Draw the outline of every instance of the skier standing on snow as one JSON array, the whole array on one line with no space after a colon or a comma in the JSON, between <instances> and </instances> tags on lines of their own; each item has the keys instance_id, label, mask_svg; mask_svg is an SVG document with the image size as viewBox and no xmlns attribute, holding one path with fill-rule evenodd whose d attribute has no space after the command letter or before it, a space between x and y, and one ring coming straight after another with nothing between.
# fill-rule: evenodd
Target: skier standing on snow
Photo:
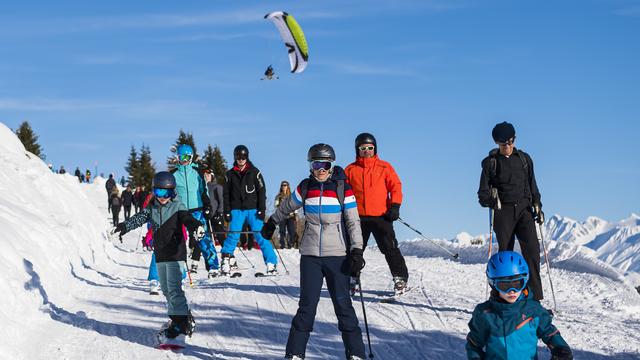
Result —
<instances>
[{"instance_id":1,"label":"skier standing on snow","mask_svg":"<svg viewBox=\"0 0 640 360\"><path fill-rule=\"evenodd\" d=\"M252 231L256 231L255 238L262 252L264 261L267 267L266 274L277 274L277 258L272 244L261 236L259 232L262 228L265 217L266 201L266 190L264 180L261 173L249 159L249 149L244 145L237 145L234 150L234 167L225 173L225 183L223 188L225 216L225 220L229 223L229 232L221 251L222 263L221 270L223 274L229 274L232 268L237 268L236 260L233 254L238 242L245 220L249 225Z\"/></svg>"},{"instance_id":2,"label":"skier standing on snow","mask_svg":"<svg viewBox=\"0 0 640 360\"><path fill-rule=\"evenodd\" d=\"M150 221L153 229L154 253L161 287L167 301L167 312L171 320L161 330L158 335L158 340L162 344L177 340L182 340L181 336L186 335L191 336L195 325L184 292L181 287L183 274L186 269L186 249L183 231L183 225L189 230L189 242L193 243L205 237L205 230L200 221L191 215L176 192L176 180L171 173L164 171L156 174L153 179L153 191L154 197L149 206L123 223L118 224L112 233L118 232L122 235Z\"/></svg>"},{"instance_id":3,"label":"skier standing on snow","mask_svg":"<svg viewBox=\"0 0 640 360\"><path fill-rule=\"evenodd\" d=\"M75 175L78 179L81 184L83 181L83 177L80 169L78 168L80 167L77 167L74 173L74 177Z\"/></svg>"},{"instance_id":4,"label":"skier standing on snow","mask_svg":"<svg viewBox=\"0 0 640 360\"><path fill-rule=\"evenodd\" d=\"M286 248L290 249L294 245L296 233L296 217L295 213L290 213L286 218L280 221L278 225L279 229L280 241L280 249ZM275 197L275 204L276 210L279 206L279 205L287 201L291 196L291 192L289 184L287 181L282 181L279 194Z\"/></svg>"},{"instance_id":5,"label":"skier standing on snow","mask_svg":"<svg viewBox=\"0 0 640 360\"><path fill-rule=\"evenodd\" d=\"M216 277L219 273L219 265L216 250L209 235L207 222L213 214L207 189L203 175L198 165L192 162L194 156L192 147L186 144L182 144L176 149L178 164L172 172L176 179L176 191L184 205L189 211L202 225L206 232L205 236L197 244L204 258L209 278Z\"/></svg>"},{"instance_id":6,"label":"skier standing on snow","mask_svg":"<svg viewBox=\"0 0 640 360\"><path fill-rule=\"evenodd\" d=\"M498 148L492 150L482 162L482 169L478 194L479 203L484 207L493 208L495 218L493 225L500 251L513 250L516 235L519 242L522 254L528 265L530 272L530 284L535 299L539 301L543 299L543 293L540 276L540 247L535 226L535 222L542 224L544 220L544 214L541 209L541 196L536 182L532 158L523 151L515 148L515 130L512 124L505 122L495 125L492 131L492 136ZM491 189L497 190L497 199L494 195L496 191ZM497 207L501 202L501 208Z\"/></svg>"},{"instance_id":7,"label":"skier standing on snow","mask_svg":"<svg viewBox=\"0 0 640 360\"><path fill-rule=\"evenodd\" d=\"M530 278L528 265L520 254L510 251L502 251L493 255L487 265L486 275L491 288L491 295L489 300L476 306L468 325L470 330L466 338L467 359L537 359L537 344L539 338L549 347L553 360L572 360L573 356L570 348L561 335L559 331L552 323L552 318L549 312L541 306L539 302L534 300L527 286Z\"/></svg>"},{"instance_id":8,"label":"skier standing on snow","mask_svg":"<svg viewBox=\"0 0 640 360\"><path fill-rule=\"evenodd\" d=\"M380 159L377 154L377 142L374 136L368 133L360 133L355 140L356 161L347 166L345 171L356 198L364 243L363 249L366 248L369 237L373 235L380 250L384 255L394 280L394 291L396 295L406 292L408 277L408 270L404 258L399 249L392 222L399 219L399 210L403 199L401 182L392 165ZM352 294L354 293L357 283L357 279L352 279Z\"/></svg>"},{"instance_id":9,"label":"skier standing on snow","mask_svg":"<svg viewBox=\"0 0 640 360\"><path fill-rule=\"evenodd\" d=\"M350 276L358 276L364 265L362 246L363 242L355 197L341 168L333 166L335 159L335 153L332 147L326 144L317 144L310 147L307 158L310 166L310 176L299 184L294 194L280 205L263 228L262 233L264 237L270 239L274 232L277 224L299 208L303 206L307 223L300 244L300 296L299 307L292 323L286 347L286 359L304 359L307 345L313 326L324 278L333 303L344 345L347 359L364 359L365 353L361 330L349 294ZM339 195L341 188L344 196L341 203Z\"/></svg>"},{"instance_id":10,"label":"skier standing on snow","mask_svg":"<svg viewBox=\"0 0 640 360\"><path fill-rule=\"evenodd\" d=\"M222 203L222 186L216 183L215 182L215 176L212 176L210 169L206 169L204 172L204 178L207 185L209 200L210 198L210 208L213 214L213 216L209 219L208 223L213 239L218 239L224 237L222 233L225 229L223 224L222 215L223 210ZM197 273L198 264L201 256L201 251L199 247L193 249L191 257L192 260L190 270L193 273Z\"/></svg>"},{"instance_id":11,"label":"skier standing on snow","mask_svg":"<svg viewBox=\"0 0 640 360\"><path fill-rule=\"evenodd\" d=\"M108 205L107 209L111 208L111 194L113 193L113 189L116 187L116 183L114 177L113 179L113 174L110 174L108 179L105 184L105 186L108 196Z\"/></svg>"},{"instance_id":12,"label":"skier standing on snow","mask_svg":"<svg viewBox=\"0 0 640 360\"><path fill-rule=\"evenodd\" d=\"M91 173L89 169L87 169L85 173L85 177L86 183L90 183L91 177Z\"/></svg>"},{"instance_id":13,"label":"skier standing on snow","mask_svg":"<svg viewBox=\"0 0 640 360\"><path fill-rule=\"evenodd\" d=\"M139 212L141 205L144 199L141 198L142 194L141 195L141 190L140 186L136 186L135 190L133 194L133 203L136 215Z\"/></svg>"},{"instance_id":14,"label":"skier standing on snow","mask_svg":"<svg viewBox=\"0 0 640 360\"><path fill-rule=\"evenodd\" d=\"M111 209L113 221L113 225L115 226L118 224L119 220L119 214L122 204L122 199L121 199L119 191L117 187L113 187L110 198Z\"/></svg>"},{"instance_id":15,"label":"skier standing on snow","mask_svg":"<svg viewBox=\"0 0 640 360\"><path fill-rule=\"evenodd\" d=\"M121 196L122 198L122 202L124 210L124 214L125 220L128 220L131 215L131 208L133 201L133 196L130 185L127 185L125 190L123 191Z\"/></svg>"}]
</instances>

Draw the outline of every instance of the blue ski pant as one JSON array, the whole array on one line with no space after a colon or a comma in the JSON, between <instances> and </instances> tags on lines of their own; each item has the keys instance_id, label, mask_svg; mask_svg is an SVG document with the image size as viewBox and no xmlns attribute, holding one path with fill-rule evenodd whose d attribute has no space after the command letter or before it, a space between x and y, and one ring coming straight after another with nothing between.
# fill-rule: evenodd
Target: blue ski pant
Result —
<instances>
[{"instance_id":1,"label":"blue ski pant","mask_svg":"<svg viewBox=\"0 0 640 360\"><path fill-rule=\"evenodd\" d=\"M186 297L182 288L182 283L183 273L186 273L186 263L183 261L170 261L157 263L157 267L160 285L167 302L167 311L168 315L189 315L189 310Z\"/></svg>"},{"instance_id":2,"label":"blue ski pant","mask_svg":"<svg viewBox=\"0 0 640 360\"><path fill-rule=\"evenodd\" d=\"M330 294L336 316L338 320L338 327L342 334L346 357L354 355L365 359L365 350L361 331L355 311L352 305L350 294L350 280L347 257L343 256L333 257L319 257L302 255L300 262L300 294L299 307L296 314L293 318L286 347L286 356L297 355L304 357L308 340L312 331L318 304L324 279L326 279L327 288Z\"/></svg>"},{"instance_id":3,"label":"blue ski pant","mask_svg":"<svg viewBox=\"0 0 640 360\"><path fill-rule=\"evenodd\" d=\"M152 253L150 264L149 266L148 279L150 281L154 280L159 281L159 277L158 273L157 266L155 259L155 253ZM182 279L185 279L187 276L186 271L186 267L182 274Z\"/></svg>"},{"instance_id":4,"label":"blue ski pant","mask_svg":"<svg viewBox=\"0 0 640 360\"><path fill-rule=\"evenodd\" d=\"M263 238L260 233L263 226L263 221L257 218L257 209L252 209L248 210L231 210L231 222L229 226L229 232L220 253L233 255L235 249L240 237L239 231L240 233L246 220L248 223L252 231L256 232L254 236L263 254L263 259L265 263L277 264L277 257L270 241Z\"/></svg>"},{"instance_id":5,"label":"blue ski pant","mask_svg":"<svg viewBox=\"0 0 640 360\"><path fill-rule=\"evenodd\" d=\"M202 211L195 211L191 213L193 217L199 221L205 229L205 237L198 242L198 245L204 258L205 264L207 270L214 269L219 269L219 264L217 254L214 244L210 235L208 223Z\"/></svg>"}]
</instances>

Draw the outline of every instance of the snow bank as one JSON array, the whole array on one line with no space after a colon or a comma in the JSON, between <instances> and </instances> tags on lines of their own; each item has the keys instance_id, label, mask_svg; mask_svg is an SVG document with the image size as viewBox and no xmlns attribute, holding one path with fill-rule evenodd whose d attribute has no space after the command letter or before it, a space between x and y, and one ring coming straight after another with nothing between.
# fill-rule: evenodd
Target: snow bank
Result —
<instances>
[{"instance_id":1,"label":"snow bank","mask_svg":"<svg viewBox=\"0 0 640 360\"><path fill-rule=\"evenodd\" d=\"M7 342L0 342L0 353L8 357L21 347L20 342L30 342L30 338L24 335L36 330L41 322L54 316L75 295L69 293L67 285L74 281L74 274L83 268L93 267L97 264L106 261L106 250L94 251L105 247L106 243L103 238L106 218L88 199L83 187L93 187L92 191L99 191L99 184L91 185L81 184L71 175L60 175L52 173L44 162L34 155L26 151L20 141L8 127L0 122L0 161L3 165L0 171L0 228L2 232L0 239L0 291L3 295L0 299L0 338L16 340L10 347Z\"/></svg>"}]
</instances>

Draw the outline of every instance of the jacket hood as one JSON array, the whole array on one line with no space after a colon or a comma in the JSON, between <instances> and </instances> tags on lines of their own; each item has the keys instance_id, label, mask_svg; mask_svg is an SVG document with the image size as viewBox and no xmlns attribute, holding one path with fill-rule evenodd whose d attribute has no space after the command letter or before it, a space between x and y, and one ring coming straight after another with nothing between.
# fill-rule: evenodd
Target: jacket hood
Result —
<instances>
[{"instance_id":1,"label":"jacket hood","mask_svg":"<svg viewBox=\"0 0 640 360\"><path fill-rule=\"evenodd\" d=\"M335 165L333 168L332 174L330 178L332 180L347 180L347 177L345 172L343 168L339 166Z\"/></svg>"}]
</instances>

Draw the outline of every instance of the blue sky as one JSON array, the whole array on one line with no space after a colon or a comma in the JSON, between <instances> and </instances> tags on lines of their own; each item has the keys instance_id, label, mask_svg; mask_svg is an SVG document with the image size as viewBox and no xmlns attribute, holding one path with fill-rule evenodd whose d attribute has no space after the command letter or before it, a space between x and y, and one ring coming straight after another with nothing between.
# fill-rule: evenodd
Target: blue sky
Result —
<instances>
[{"instance_id":1,"label":"blue sky","mask_svg":"<svg viewBox=\"0 0 640 360\"><path fill-rule=\"evenodd\" d=\"M254 162L266 177L270 201L282 179L296 182L307 175L306 152L310 145L323 141L335 146L340 164L345 165L354 159L353 141L358 132L369 131L378 137L380 157L392 163L403 180L405 199L401 212L406 221L435 237L451 237L461 230L476 234L488 231L488 212L477 204L476 196L481 160L494 145L489 134L495 123L507 120L517 126L517 145L533 156L545 211L580 219L593 215L615 221L639 211L640 152L637 146L640 112L640 1L565 1L555 2L391 0L299 2L265 1L106 1L12 2L1 7L0 20L0 121L13 128L27 119L38 133L48 161L72 170L77 166L122 175L130 146L150 145L155 162L161 169L180 128L193 133L200 148L217 143L229 160L235 144L247 144ZM289 75L286 51L273 24L261 18L264 13L282 9L294 15L306 33L310 49L310 63L304 74ZM280 80L267 82L258 80L269 63L279 72ZM397 224L399 239L414 236Z\"/></svg>"}]
</instances>

